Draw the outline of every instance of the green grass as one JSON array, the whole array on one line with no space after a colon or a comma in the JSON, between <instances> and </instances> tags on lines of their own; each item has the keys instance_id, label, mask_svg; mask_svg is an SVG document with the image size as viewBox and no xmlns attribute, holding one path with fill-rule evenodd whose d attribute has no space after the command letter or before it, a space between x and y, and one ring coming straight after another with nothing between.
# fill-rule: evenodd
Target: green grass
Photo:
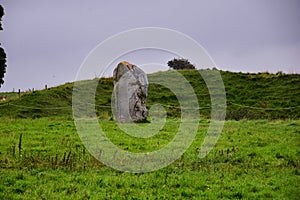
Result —
<instances>
[{"instance_id":1,"label":"green grass","mask_svg":"<svg viewBox=\"0 0 300 200\"><path fill-rule=\"evenodd\" d=\"M300 106L300 74L264 73L254 74L236 73L220 71L225 86L228 106L225 125L222 134L213 150L203 159L199 159L199 151L209 126L210 106L210 97L205 83L198 72L193 70L182 70L181 72L193 88L198 99L201 118L196 137L191 145L183 155L167 167L148 173L131 173L121 172L106 166L93 157L84 146L80 139L74 124L72 113L72 102L73 82L45 90L22 93L20 99L17 93L0 93L7 96L7 101L0 103L0 199L223 199L299 199L300 177ZM118 147L127 151L144 153L162 149L172 140L178 131L180 110L177 98L168 88L158 84L149 84L148 108L158 103L164 106L168 116L165 125L157 134L147 139L135 138L122 132L113 120L110 108L113 85L113 78L99 79L95 98L97 115L101 126L108 138ZM173 76L173 70L148 75L149 80L158 80L166 77L182 90L187 101L189 97L185 90L186 86ZM90 84L94 80L82 81L87 93L91 90ZM149 126L148 122L135 124L142 127Z\"/></svg>"},{"instance_id":2,"label":"green grass","mask_svg":"<svg viewBox=\"0 0 300 200\"><path fill-rule=\"evenodd\" d=\"M254 74L238 73L234 73L226 71L220 71L225 86L227 102L227 112L226 119L240 120L243 119L300 119L300 74L285 74L279 73L275 74L263 73ZM46 90L22 93L20 100L17 94L12 93L6 102L0 102L0 117L25 118L29 117L34 118L54 116L61 116L72 117L72 101L73 83L68 83L63 85ZM180 116L180 111L178 101L174 93L164 86L156 84L150 84L147 101L148 108L157 103L159 103L165 106L168 116L172 117L176 117ZM202 117L206 118L210 118L210 107L211 103L209 93L205 83L199 73L195 70L178 70L188 81L193 88L197 96ZM97 113L100 118L106 119L111 118L111 113L110 109L111 103L111 97L113 89L113 78L99 79L99 82L95 98ZM148 75L149 80L167 79L179 88L184 92L185 84L179 82L175 76L173 71L167 71L165 72L160 72ZM89 91L89 81L85 81L81 83L86 85L86 90ZM203 72L210 72L210 70L203 70Z\"/></svg>"},{"instance_id":3,"label":"green grass","mask_svg":"<svg viewBox=\"0 0 300 200\"><path fill-rule=\"evenodd\" d=\"M17 92L2 92L4 93L0 93L0 97L4 97L2 96L6 97L6 100L13 100L18 99L19 96Z\"/></svg>"},{"instance_id":4,"label":"green grass","mask_svg":"<svg viewBox=\"0 0 300 200\"><path fill-rule=\"evenodd\" d=\"M50 117L37 119L21 119L1 118L0 126L0 199L140 199L181 199L185 198L190 199L217 199L221 198L234 199L260 199L264 198L281 199L298 199L300 182L300 151L299 147L300 135L300 120L256 120L226 121L223 132L215 147L206 158L200 159L198 153L209 124L208 120L201 120L196 138L188 150L176 161L167 167L153 172L138 174L125 173L109 168L92 157L84 148L79 138L72 120L61 117ZM118 131L114 122L109 120L102 120L100 123L112 141L120 147L129 151L144 152L161 148L171 140L176 132L179 121L175 119L168 119L166 126L155 137L149 138L147 144L143 141L136 139ZM22 133L22 140L20 146L20 137Z\"/></svg>"}]
</instances>

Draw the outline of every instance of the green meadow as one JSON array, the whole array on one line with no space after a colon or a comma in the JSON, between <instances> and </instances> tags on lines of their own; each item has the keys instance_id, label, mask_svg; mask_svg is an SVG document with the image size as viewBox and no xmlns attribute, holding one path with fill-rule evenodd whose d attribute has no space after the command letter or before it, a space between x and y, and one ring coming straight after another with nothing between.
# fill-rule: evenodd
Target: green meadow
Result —
<instances>
[{"instance_id":1,"label":"green meadow","mask_svg":"<svg viewBox=\"0 0 300 200\"><path fill-rule=\"evenodd\" d=\"M299 144L300 120L257 120L227 121L222 134L215 148L203 160L198 157L200 147L210 121L204 120L200 122L198 132L194 141L187 151L177 160L167 167L153 172L138 174L120 172L104 165L89 154L81 143L72 120L55 117L53 118L29 119L2 119L0 123L0 149L1 155L0 164L1 168L0 189L0 199L135 199L186 198L190 199L209 198L259 199L263 198L288 199L297 199L299 195L299 160L300 153ZM173 128L179 120L169 120L169 125L151 141L147 147L137 144L134 138L124 135L120 138L120 133L115 131L115 123L108 121L102 122L113 141L124 149L132 148L131 151L148 151L155 150L161 142L172 138L175 130Z\"/></svg>"},{"instance_id":2,"label":"green meadow","mask_svg":"<svg viewBox=\"0 0 300 200\"><path fill-rule=\"evenodd\" d=\"M155 171L144 173L132 173L119 171L105 165L92 156L83 144L77 132L72 115L72 99L73 83L67 83L63 85L39 91L22 92L20 96L15 93L1 93L0 96L7 95L7 101L0 103L0 199L299 199L300 189L300 75L294 74L287 75L282 73L272 74L266 73L252 74L220 72L225 86L227 102L226 121L221 135L215 146L205 158L199 158L199 152L210 123L210 97L204 81L196 71L183 71L181 73L193 88L198 99L200 116L197 134L186 152L170 165ZM120 130L114 121L110 109L113 82L111 78L100 79L95 98L97 118L107 137L120 148L132 152L151 152L165 147L177 133L181 122L179 105L175 95L165 86L150 83L147 104L149 108L153 105L159 103L164 107L167 113L166 123L157 134L150 138L138 139L127 134ZM173 73L168 71L149 75L149 79L158 77L162 74ZM142 127L150 125L151 119L135 125ZM87 91L89 80L82 83L87 85Z\"/></svg>"}]
</instances>

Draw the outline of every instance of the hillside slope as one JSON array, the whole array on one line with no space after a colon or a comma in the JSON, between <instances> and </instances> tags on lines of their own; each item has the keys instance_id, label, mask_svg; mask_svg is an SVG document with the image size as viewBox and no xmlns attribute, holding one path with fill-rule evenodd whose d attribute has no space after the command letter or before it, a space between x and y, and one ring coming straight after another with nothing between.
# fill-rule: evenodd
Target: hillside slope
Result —
<instances>
[{"instance_id":1,"label":"hillside slope","mask_svg":"<svg viewBox=\"0 0 300 200\"><path fill-rule=\"evenodd\" d=\"M281 119L285 118L293 119L300 118L300 74L285 74L279 73L275 74L261 73L256 74L244 73L234 73L226 71L220 71L225 86L227 101L227 119L233 119L237 120L244 119ZM9 94L15 97L0 103L0 117L24 118L28 117L33 118L56 116L72 117L72 101L73 83L68 83L63 85L45 90L23 93L19 99L17 95ZM177 98L169 89L161 85L155 84L149 84L149 96L147 100L147 106L151 108L151 105L159 103L166 108L168 116L172 117L176 117L180 116L180 110ZM202 116L208 118L210 114L210 97L207 87L200 74L194 70L181 70L180 73L183 74L193 88L199 101L200 111ZM111 96L113 89L113 82L112 78L99 79L99 82L95 98L97 113L99 117L111 118ZM167 71L147 75L150 80L158 78L162 75L170 77L170 81L179 84L176 79L172 80L172 71ZM87 85L89 80L82 83ZM6 94L0 93L1 96ZM184 87L184 83L181 87Z\"/></svg>"}]
</instances>

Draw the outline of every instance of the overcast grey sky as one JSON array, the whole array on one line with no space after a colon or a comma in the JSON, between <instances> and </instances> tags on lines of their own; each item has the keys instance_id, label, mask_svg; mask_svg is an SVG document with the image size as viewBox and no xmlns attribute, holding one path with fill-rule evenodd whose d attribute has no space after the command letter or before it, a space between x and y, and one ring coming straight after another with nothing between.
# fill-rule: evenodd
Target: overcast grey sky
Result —
<instances>
[{"instance_id":1,"label":"overcast grey sky","mask_svg":"<svg viewBox=\"0 0 300 200\"><path fill-rule=\"evenodd\" d=\"M46 84L53 86L68 82L74 81L78 70L84 59L93 48L107 38L122 31L134 28L145 27L162 27L177 30L193 38L206 49L215 62L219 69L232 71L253 72L266 71L273 72L282 71L288 73L300 73L300 28L299 24L300 14L300 1L296 0L205 0L154 0L150 1L138 0L89 0L85 1L69 0L32 0L20 1L0 0L5 10L5 15L2 20L4 30L0 34L0 41L6 52L8 58L5 82L0 91L10 91L20 89L25 90L29 88L41 89ZM168 54L160 61L165 63ZM137 64L142 61L129 60Z\"/></svg>"}]
</instances>

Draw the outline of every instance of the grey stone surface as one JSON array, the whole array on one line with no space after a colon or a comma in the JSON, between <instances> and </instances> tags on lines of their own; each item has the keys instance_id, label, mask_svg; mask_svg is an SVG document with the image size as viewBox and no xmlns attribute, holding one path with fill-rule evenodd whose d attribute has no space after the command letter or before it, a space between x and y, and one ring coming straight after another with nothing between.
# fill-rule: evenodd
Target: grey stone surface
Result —
<instances>
[{"instance_id":1,"label":"grey stone surface","mask_svg":"<svg viewBox=\"0 0 300 200\"><path fill-rule=\"evenodd\" d=\"M146 106L146 100L148 93L148 82L146 73L142 70L136 66L125 61L119 63L117 67L114 70L113 76L114 80L114 92L113 109L116 122L133 122L145 120L147 116L148 112Z\"/></svg>"}]
</instances>

